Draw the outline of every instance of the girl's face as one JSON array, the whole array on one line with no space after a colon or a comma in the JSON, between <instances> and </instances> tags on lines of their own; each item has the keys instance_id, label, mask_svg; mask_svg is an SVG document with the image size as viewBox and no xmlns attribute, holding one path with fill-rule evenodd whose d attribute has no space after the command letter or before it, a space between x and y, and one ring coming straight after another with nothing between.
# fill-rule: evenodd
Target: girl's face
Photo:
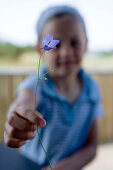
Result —
<instances>
[{"instance_id":1,"label":"girl's face","mask_svg":"<svg viewBox=\"0 0 113 170\"><path fill-rule=\"evenodd\" d=\"M58 44L56 49L53 49L49 51L45 51L43 54L44 59L45 59L47 64L50 71L49 73L53 76L60 77L64 77L69 75L72 74L76 75L81 67L82 60L87 48L87 42L86 35L85 35L83 27L80 21L75 17L70 15L66 15L59 18L54 18L48 21L47 22L44 26L42 33L42 38L44 34L46 36L47 36L51 33L53 35L53 39L57 39L60 40L60 43ZM50 70L55 69L55 71L54 73Z\"/></svg>"}]
</instances>

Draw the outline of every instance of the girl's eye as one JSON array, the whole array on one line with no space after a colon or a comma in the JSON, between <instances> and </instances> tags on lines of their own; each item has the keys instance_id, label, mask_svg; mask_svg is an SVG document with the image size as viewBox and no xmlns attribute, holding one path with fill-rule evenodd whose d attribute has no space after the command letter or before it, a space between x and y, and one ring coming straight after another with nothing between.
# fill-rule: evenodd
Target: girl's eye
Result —
<instances>
[{"instance_id":1,"label":"girl's eye","mask_svg":"<svg viewBox=\"0 0 113 170\"><path fill-rule=\"evenodd\" d=\"M74 47L78 45L78 42L74 40L71 41L71 46Z\"/></svg>"}]
</instances>

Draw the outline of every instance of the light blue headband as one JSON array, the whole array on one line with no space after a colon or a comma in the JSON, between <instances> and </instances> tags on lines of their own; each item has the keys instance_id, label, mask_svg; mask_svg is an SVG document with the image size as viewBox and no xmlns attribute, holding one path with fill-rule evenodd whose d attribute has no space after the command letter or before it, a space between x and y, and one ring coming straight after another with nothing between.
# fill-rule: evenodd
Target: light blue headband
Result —
<instances>
[{"instance_id":1,"label":"light blue headband","mask_svg":"<svg viewBox=\"0 0 113 170\"><path fill-rule=\"evenodd\" d=\"M86 34L86 26L83 18L76 8L73 8L69 6L62 5L60 6L55 6L47 8L45 11L43 11L38 20L36 27L36 28L38 39L40 35L43 27L47 20L54 16L55 15L60 13L60 14L62 13L71 14L75 16L79 19L83 26L85 32Z\"/></svg>"}]
</instances>

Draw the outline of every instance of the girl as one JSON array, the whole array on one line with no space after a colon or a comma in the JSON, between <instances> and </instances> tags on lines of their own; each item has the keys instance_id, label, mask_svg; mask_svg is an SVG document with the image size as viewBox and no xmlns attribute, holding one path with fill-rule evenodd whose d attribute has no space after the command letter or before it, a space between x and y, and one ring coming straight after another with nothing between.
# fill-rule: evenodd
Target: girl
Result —
<instances>
[{"instance_id":1,"label":"girl","mask_svg":"<svg viewBox=\"0 0 113 170\"><path fill-rule=\"evenodd\" d=\"M40 144L38 136L35 132L36 129L40 129L40 134L44 147L48 154L49 158L54 170L76 170L80 169L90 162L95 157L97 145L98 128L97 127L97 118L103 114L103 111L101 103L100 95L97 83L81 68L82 61L87 49L87 35L84 20L77 10L68 6L55 6L47 9L42 13L38 21L37 28L38 38L38 42L36 46L37 52L40 53L47 63L42 68L40 75L41 76L48 72L46 76L48 80L40 79L37 92L37 112L34 112L34 102L35 85L37 81L37 74L29 77L21 83L17 89L17 97L9 109L5 129L4 136L5 144L10 147L19 147L23 145L21 149L21 153L33 160L39 165L38 170L48 165L47 169L49 169L48 162L45 154ZM41 48L43 36L47 36L51 33L55 39L60 40L60 42L57 46L57 48L49 51L45 51L43 56ZM55 72L51 71L55 68Z\"/></svg>"}]
</instances>

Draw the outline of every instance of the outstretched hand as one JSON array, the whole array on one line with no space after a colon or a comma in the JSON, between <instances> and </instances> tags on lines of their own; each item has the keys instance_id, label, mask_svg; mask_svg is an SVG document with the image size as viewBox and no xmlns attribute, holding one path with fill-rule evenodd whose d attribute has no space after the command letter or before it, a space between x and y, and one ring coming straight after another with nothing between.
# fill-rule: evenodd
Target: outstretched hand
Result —
<instances>
[{"instance_id":1,"label":"outstretched hand","mask_svg":"<svg viewBox=\"0 0 113 170\"><path fill-rule=\"evenodd\" d=\"M36 134L35 135L35 130L36 130L45 126L46 124L45 120L42 117L39 112L34 112L33 110L29 109L29 107L25 105L21 104L15 104L10 107L10 108L7 115L7 120L5 124L4 139L5 144L10 147L15 148L17 148L25 144L27 139L28 140L29 140L34 138Z\"/></svg>"}]
</instances>

